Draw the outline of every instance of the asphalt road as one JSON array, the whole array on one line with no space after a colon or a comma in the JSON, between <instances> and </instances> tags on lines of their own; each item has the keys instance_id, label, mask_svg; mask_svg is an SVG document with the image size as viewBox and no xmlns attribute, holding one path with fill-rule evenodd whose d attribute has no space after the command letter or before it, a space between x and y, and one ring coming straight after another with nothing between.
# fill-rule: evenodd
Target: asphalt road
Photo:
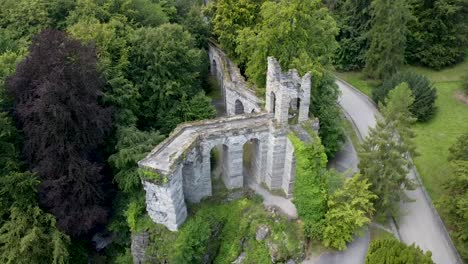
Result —
<instances>
[{"instance_id":1,"label":"asphalt road","mask_svg":"<svg viewBox=\"0 0 468 264\"><path fill-rule=\"evenodd\" d=\"M397 221L399 229L399 233L403 242L410 244L414 243L425 251L431 250L433 261L437 264L461 264L461 261L453 247L452 243L439 217L433 208L432 203L422 188L417 188L416 190L407 192L408 196L414 200L413 202L401 203L401 207L403 214ZM354 124L355 128L360 135L364 138L368 135L370 127L374 127L376 123L376 118L379 114L375 106L369 100L366 96L357 91L347 84L338 80L337 83L341 91L340 104ZM408 177L416 180L416 171L414 170L409 173ZM360 262L348 261L343 259L343 262L328 262L331 263L364 263Z\"/></svg>"}]
</instances>

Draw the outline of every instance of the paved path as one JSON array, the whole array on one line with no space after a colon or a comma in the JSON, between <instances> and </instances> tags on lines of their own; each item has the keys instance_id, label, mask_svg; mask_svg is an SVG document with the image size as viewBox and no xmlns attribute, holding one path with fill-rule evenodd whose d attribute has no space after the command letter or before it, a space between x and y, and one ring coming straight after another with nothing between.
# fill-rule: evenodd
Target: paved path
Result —
<instances>
[{"instance_id":1,"label":"paved path","mask_svg":"<svg viewBox=\"0 0 468 264\"><path fill-rule=\"evenodd\" d=\"M410 244L414 243L418 245L425 251L430 250L433 255L433 261L437 264L457 264L461 262L443 225L440 220L439 216L433 208L432 203L422 187L415 190L407 192L408 196L414 200L414 202L402 203L401 208L404 214L397 221L401 238L406 244ZM341 106L352 120L356 129L364 138L368 135L369 127L374 127L376 123L375 117L380 115L373 103L371 103L367 97L354 89L349 85L341 81L336 81L342 93L339 102ZM410 178L415 179L415 169L408 174Z\"/></svg>"},{"instance_id":2,"label":"paved path","mask_svg":"<svg viewBox=\"0 0 468 264\"><path fill-rule=\"evenodd\" d=\"M257 183L253 181L249 182L249 187L253 190L258 194L263 197L263 203L265 207L273 206L276 207L290 219L297 219L298 215L297 216L297 211L295 206L290 199L275 195L271 193L267 190Z\"/></svg>"}]
</instances>

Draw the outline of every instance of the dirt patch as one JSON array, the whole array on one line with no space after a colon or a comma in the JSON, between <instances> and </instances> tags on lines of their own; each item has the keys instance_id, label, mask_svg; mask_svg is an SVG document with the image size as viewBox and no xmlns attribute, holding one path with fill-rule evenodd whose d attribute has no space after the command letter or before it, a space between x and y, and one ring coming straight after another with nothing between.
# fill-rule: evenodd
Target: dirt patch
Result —
<instances>
[{"instance_id":1,"label":"dirt patch","mask_svg":"<svg viewBox=\"0 0 468 264\"><path fill-rule=\"evenodd\" d=\"M456 91L454 95L455 98L459 101L466 105L468 105L468 95L463 93L462 91Z\"/></svg>"}]
</instances>

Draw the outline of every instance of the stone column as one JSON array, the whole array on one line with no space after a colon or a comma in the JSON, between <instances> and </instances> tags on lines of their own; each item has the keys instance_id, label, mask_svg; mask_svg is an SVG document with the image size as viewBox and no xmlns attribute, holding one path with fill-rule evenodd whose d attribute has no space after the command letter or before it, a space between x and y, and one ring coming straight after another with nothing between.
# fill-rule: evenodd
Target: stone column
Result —
<instances>
[{"instance_id":1,"label":"stone column","mask_svg":"<svg viewBox=\"0 0 468 264\"><path fill-rule=\"evenodd\" d=\"M267 162L267 166L265 182L268 188L271 190L281 189L283 184L283 178L284 174L286 153L287 135L287 129L279 129L271 128L272 130L269 137L269 141Z\"/></svg>"},{"instance_id":2,"label":"stone column","mask_svg":"<svg viewBox=\"0 0 468 264\"><path fill-rule=\"evenodd\" d=\"M263 139L255 141L255 142L253 146L254 151L253 154L252 175L255 179L257 183L265 182L264 181L265 179L266 167L268 151L268 147L267 140Z\"/></svg>"},{"instance_id":3,"label":"stone column","mask_svg":"<svg viewBox=\"0 0 468 264\"><path fill-rule=\"evenodd\" d=\"M227 188L230 189L240 188L243 187L243 146L237 142L233 143L234 144L229 144L227 148L224 148L223 166L224 166L223 180Z\"/></svg>"},{"instance_id":4,"label":"stone column","mask_svg":"<svg viewBox=\"0 0 468 264\"><path fill-rule=\"evenodd\" d=\"M163 185L159 185L146 180L142 181L143 186L146 192L146 207L149 217L155 222L166 226L170 231L177 231L179 227L185 220L187 216L187 211L184 199L182 179L182 167L180 166L169 178L169 182Z\"/></svg>"},{"instance_id":5,"label":"stone column","mask_svg":"<svg viewBox=\"0 0 468 264\"><path fill-rule=\"evenodd\" d=\"M306 73L308 74L304 75L301 81L301 92L300 90L301 96L301 100L299 112L299 117L298 121L301 122L305 121L309 119L310 104L311 88L311 73Z\"/></svg>"},{"instance_id":6,"label":"stone column","mask_svg":"<svg viewBox=\"0 0 468 264\"><path fill-rule=\"evenodd\" d=\"M288 198L292 197L293 188L295 179L296 169L296 162L294 154L294 148L292 144L288 138L287 140L286 151L285 160L285 164L284 175L282 185L282 189L287 196Z\"/></svg>"}]
</instances>

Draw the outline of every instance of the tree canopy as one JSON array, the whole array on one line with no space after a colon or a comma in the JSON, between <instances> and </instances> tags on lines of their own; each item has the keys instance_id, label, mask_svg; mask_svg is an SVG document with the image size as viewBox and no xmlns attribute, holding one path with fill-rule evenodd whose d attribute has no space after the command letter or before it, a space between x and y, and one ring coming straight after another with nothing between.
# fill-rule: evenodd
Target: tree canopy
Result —
<instances>
[{"instance_id":1,"label":"tree canopy","mask_svg":"<svg viewBox=\"0 0 468 264\"><path fill-rule=\"evenodd\" d=\"M102 163L98 162L97 149L111 125L110 112L97 104L103 83L97 71L97 60L94 48L72 39L63 32L51 30L47 30L35 37L28 56L18 66L14 75L7 79L7 85L15 100L15 114L25 135L24 153L32 167L41 177L40 194L41 204L57 217L59 227L69 234L76 235L88 232L98 224L105 223L107 212L102 206L106 196L103 189L105 182L101 173Z\"/></svg>"}]
</instances>

